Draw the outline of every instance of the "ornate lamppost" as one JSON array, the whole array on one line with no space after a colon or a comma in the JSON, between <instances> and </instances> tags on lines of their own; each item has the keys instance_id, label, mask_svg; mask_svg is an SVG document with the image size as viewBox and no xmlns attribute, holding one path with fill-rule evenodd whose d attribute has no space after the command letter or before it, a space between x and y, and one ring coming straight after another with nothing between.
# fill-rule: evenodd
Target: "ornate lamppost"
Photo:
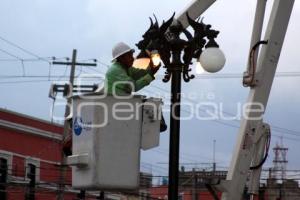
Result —
<instances>
[{"instance_id":1,"label":"ornate lamppost","mask_svg":"<svg viewBox=\"0 0 300 200\"><path fill-rule=\"evenodd\" d=\"M225 57L215 40L219 33L218 31L211 29L211 25L207 25L202 22L195 21L189 17L188 12L186 15L189 23L193 29L194 33L193 35L183 28L179 21L174 20L175 12L172 17L160 26L158 24L157 18L155 24L150 17L151 24L150 28L145 33L142 40L136 45L141 51L138 57L144 57L147 51L151 52L153 58L159 55L166 69L165 76L163 80L165 82L171 81L171 103L170 126L169 166L169 176L168 199L171 200L178 200L178 179L179 161L180 139L180 113L181 91L181 76L185 82L188 82L196 76L190 75L192 60L194 58L201 63L204 69L209 72L217 72L225 65ZM179 37L182 33L186 36L187 41Z\"/></svg>"}]
</instances>

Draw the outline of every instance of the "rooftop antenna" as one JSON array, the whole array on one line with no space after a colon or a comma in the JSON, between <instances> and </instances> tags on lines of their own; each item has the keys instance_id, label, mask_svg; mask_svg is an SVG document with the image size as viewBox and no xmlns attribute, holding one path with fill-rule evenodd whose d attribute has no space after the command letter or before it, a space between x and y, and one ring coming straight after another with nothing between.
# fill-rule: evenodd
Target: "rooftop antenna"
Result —
<instances>
[{"instance_id":1,"label":"rooftop antenna","mask_svg":"<svg viewBox=\"0 0 300 200\"><path fill-rule=\"evenodd\" d=\"M216 166L215 155L216 144L216 141L214 138L213 143L213 172L217 171L216 170Z\"/></svg>"},{"instance_id":2,"label":"rooftop antenna","mask_svg":"<svg viewBox=\"0 0 300 200\"><path fill-rule=\"evenodd\" d=\"M279 179L283 180L286 179L286 172L288 160L287 161L287 156L288 148L284 147L283 142L283 138L281 135L280 140L280 145L277 141L276 145L273 149L273 151L275 155L275 157L273 161L273 169L274 173L272 173L273 177L272 178L279 180Z\"/></svg>"}]
</instances>

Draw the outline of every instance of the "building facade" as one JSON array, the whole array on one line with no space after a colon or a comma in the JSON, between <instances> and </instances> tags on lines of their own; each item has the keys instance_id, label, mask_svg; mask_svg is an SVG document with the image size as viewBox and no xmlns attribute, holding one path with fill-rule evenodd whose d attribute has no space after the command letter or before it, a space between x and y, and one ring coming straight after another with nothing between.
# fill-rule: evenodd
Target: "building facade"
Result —
<instances>
[{"instance_id":1,"label":"building facade","mask_svg":"<svg viewBox=\"0 0 300 200\"><path fill-rule=\"evenodd\" d=\"M59 194L58 187L61 182L60 178L61 145L63 129L61 125L55 124L17 113L5 110L0 110L0 175L0 200L20 200L24 199L29 200L47 200L56 199L57 195ZM66 200L73 200L77 198L78 191L72 191L70 186L71 182L71 172L69 168L67 171L66 178L63 183L66 185L66 190L64 196Z\"/></svg>"},{"instance_id":2,"label":"building facade","mask_svg":"<svg viewBox=\"0 0 300 200\"><path fill-rule=\"evenodd\" d=\"M152 185L152 178L151 174L141 173L140 184L140 190L126 192L110 192L106 191L103 196L100 191L91 191L85 192L72 189L71 184L71 169L67 167L65 180L61 181L61 166L60 164L62 156L62 142L63 126L22 114L6 110L0 109L0 200L57 200L61 192L60 185L64 185L64 200L88 200L103 199L104 196L106 200L125 200L146 199L148 196L148 190Z\"/></svg>"},{"instance_id":3,"label":"building facade","mask_svg":"<svg viewBox=\"0 0 300 200\"><path fill-rule=\"evenodd\" d=\"M71 169L67 168L66 176L63 182L60 175L61 169L62 136L63 130L62 125L52 123L28 116L6 110L0 109L0 200L57 200L58 195L62 192L59 188L60 184L64 186L64 200L91 200L100 199L100 191L92 192L85 192L72 189L71 184ZM213 195L208 190L205 184L208 183L213 184L221 180L226 178L227 171L184 171L180 173L179 186L179 200L214 200ZM141 173L140 186L139 190L127 192L105 192L105 199L120 200L137 200L160 199L167 199L168 189L167 185L152 186L152 174ZM255 199L266 200L300 200L300 189L297 181L289 180L284 180L279 183L270 176L266 183L260 188L260 195ZM219 191L214 194L220 198L221 194ZM245 195L245 200L250 198Z\"/></svg>"}]
</instances>

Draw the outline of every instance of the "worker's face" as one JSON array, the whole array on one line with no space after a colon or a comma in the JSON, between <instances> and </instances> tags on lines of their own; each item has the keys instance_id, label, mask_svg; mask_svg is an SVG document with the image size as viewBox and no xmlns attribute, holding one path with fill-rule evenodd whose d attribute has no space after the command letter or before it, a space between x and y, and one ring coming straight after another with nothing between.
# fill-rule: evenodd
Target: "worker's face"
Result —
<instances>
[{"instance_id":1,"label":"worker's face","mask_svg":"<svg viewBox=\"0 0 300 200\"><path fill-rule=\"evenodd\" d=\"M128 68L130 68L133 64L134 61L133 52L129 52L127 53L126 53L118 58L119 62Z\"/></svg>"}]
</instances>

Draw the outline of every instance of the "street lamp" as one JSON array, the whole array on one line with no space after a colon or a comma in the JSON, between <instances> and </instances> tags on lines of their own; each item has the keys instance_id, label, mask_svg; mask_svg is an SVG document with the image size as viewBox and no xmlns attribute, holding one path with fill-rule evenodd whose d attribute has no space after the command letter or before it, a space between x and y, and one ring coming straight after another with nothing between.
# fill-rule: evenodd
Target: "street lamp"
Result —
<instances>
[{"instance_id":1,"label":"street lamp","mask_svg":"<svg viewBox=\"0 0 300 200\"><path fill-rule=\"evenodd\" d=\"M201 66L205 69L205 71L213 73L220 71L223 67L225 63L225 56L222 51L218 48L214 47L210 47L210 48L205 49L200 56L199 61L200 64L201 62Z\"/></svg>"},{"instance_id":2,"label":"street lamp","mask_svg":"<svg viewBox=\"0 0 300 200\"><path fill-rule=\"evenodd\" d=\"M178 200L178 180L179 158L180 136L180 112L181 90L181 77L183 77L184 81L188 82L196 76L190 74L190 67L193 58L199 60L204 69L209 72L216 72L222 69L225 63L225 57L215 40L220 31L211 30L211 25L207 25L202 22L198 22L191 19L187 13L186 15L189 23L193 29L194 35L185 30L179 22L174 20L175 12L172 17L160 26L155 16L155 24L150 17L151 24L149 29L144 33L143 38L136 46L141 50L139 57L143 57L148 52L155 52L159 54L166 70L163 80L165 82L171 81L171 103L170 126L169 175L168 200ZM187 41L179 37L182 33L186 36Z\"/></svg>"},{"instance_id":3,"label":"street lamp","mask_svg":"<svg viewBox=\"0 0 300 200\"><path fill-rule=\"evenodd\" d=\"M156 50L155 50L151 52L151 59L152 61L154 66L157 67L161 62L161 60L159 52Z\"/></svg>"}]
</instances>

